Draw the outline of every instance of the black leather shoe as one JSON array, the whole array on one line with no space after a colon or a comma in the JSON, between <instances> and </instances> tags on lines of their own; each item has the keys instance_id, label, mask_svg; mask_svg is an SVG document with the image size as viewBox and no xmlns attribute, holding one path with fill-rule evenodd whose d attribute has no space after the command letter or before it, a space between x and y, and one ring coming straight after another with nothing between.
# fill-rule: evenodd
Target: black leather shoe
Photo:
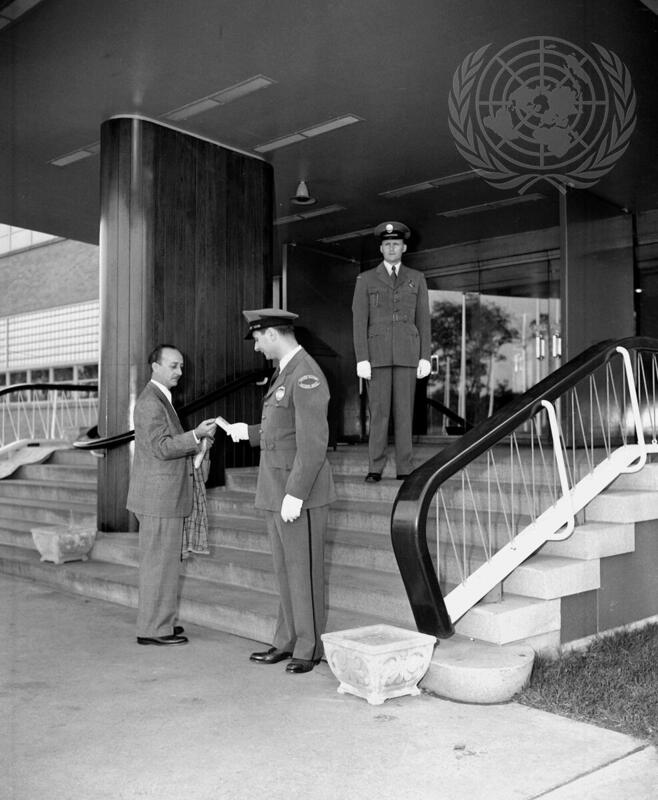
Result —
<instances>
[{"instance_id":1,"label":"black leather shoe","mask_svg":"<svg viewBox=\"0 0 658 800\"><path fill-rule=\"evenodd\" d=\"M173 635L177 636L181 636L184 632L184 628L181 626L174 626L173 633Z\"/></svg>"},{"instance_id":2,"label":"black leather shoe","mask_svg":"<svg viewBox=\"0 0 658 800\"><path fill-rule=\"evenodd\" d=\"M292 657L292 653L272 647L268 650L263 652L255 652L250 655L250 660L259 663L270 664L274 664Z\"/></svg>"},{"instance_id":3,"label":"black leather shoe","mask_svg":"<svg viewBox=\"0 0 658 800\"><path fill-rule=\"evenodd\" d=\"M172 635L153 637L137 637L137 643L141 645L179 645L188 643L188 637L173 634Z\"/></svg>"},{"instance_id":4,"label":"black leather shoe","mask_svg":"<svg viewBox=\"0 0 658 800\"><path fill-rule=\"evenodd\" d=\"M374 483L379 482L381 479L381 473L371 472L369 472L365 478L365 482Z\"/></svg>"},{"instance_id":5,"label":"black leather shoe","mask_svg":"<svg viewBox=\"0 0 658 800\"><path fill-rule=\"evenodd\" d=\"M315 660L293 659L286 667L286 672L295 674L304 673L312 671L315 665L320 662Z\"/></svg>"},{"instance_id":6,"label":"black leather shoe","mask_svg":"<svg viewBox=\"0 0 658 800\"><path fill-rule=\"evenodd\" d=\"M396 479L401 480L403 480L410 476L408 475L410 474L397 474L396 477Z\"/></svg>"}]
</instances>

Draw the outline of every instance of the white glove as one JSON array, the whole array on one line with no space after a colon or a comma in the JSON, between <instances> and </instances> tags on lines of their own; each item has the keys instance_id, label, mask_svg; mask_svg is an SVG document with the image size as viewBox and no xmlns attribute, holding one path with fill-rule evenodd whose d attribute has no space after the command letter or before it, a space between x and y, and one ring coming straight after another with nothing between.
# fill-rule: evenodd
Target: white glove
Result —
<instances>
[{"instance_id":1,"label":"white glove","mask_svg":"<svg viewBox=\"0 0 658 800\"><path fill-rule=\"evenodd\" d=\"M425 359L420 359L418 364L417 371L417 378L420 379L427 377L430 373L431 369L431 362Z\"/></svg>"},{"instance_id":2,"label":"white glove","mask_svg":"<svg viewBox=\"0 0 658 800\"><path fill-rule=\"evenodd\" d=\"M362 379L369 380L371 379L371 366L370 362L366 360L358 362L356 366L357 376Z\"/></svg>"},{"instance_id":3,"label":"white glove","mask_svg":"<svg viewBox=\"0 0 658 800\"><path fill-rule=\"evenodd\" d=\"M238 442L242 440L247 440L249 439L247 423L239 422L237 423L227 425L224 429L234 442Z\"/></svg>"},{"instance_id":4,"label":"white glove","mask_svg":"<svg viewBox=\"0 0 658 800\"><path fill-rule=\"evenodd\" d=\"M286 494L282 502L281 511L281 516L284 522L291 522L299 518L303 504L303 500L297 498L289 494Z\"/></svg>"}]
</instances>

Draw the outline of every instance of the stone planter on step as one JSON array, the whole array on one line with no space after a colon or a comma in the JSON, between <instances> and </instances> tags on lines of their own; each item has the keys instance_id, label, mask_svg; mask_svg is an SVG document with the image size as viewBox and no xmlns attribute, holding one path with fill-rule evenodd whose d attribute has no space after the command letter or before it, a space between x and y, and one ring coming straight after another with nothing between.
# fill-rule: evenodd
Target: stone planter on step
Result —
<instances>
[{"instance_id":1,"label":"stone planter on step","mask_svg":"<svg viewBox=\"0 0 658 800\"><path fill-rule=\"evenodd\" d=\"M31 531L34 543L41 556L41 561L48 561L57 564L78 560L87 561L87 555L93 546L96 538L96 530L87 526L74 526L54 526L34 528Z\"/></svg>"}]
</instances>

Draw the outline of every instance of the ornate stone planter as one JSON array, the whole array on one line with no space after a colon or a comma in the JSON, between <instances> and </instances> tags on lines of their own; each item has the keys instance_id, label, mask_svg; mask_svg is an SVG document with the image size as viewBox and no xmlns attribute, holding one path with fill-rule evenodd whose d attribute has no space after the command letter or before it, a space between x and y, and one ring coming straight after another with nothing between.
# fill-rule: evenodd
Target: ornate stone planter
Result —
<instances>
[{"instance_id":1,"label":"ornate stone planter","mask_svg":"<svg viewBox=\"0 0 658 800\"><path fill-rule=\"evenodd\" d=\"M41 556L41 561L47 561L61 564L65 562L78 560L87 561L87 555L93 546L96 538L96 530L87 526L74 526L55 526L35 528L31 529L33 540L36 547Z\"/></svg>"},{"instance_id":2,"label":"ornate stone planter","mask_svg":"<svg viewBox=\"0 0 658 800\"><path fill-rule=\"evenodd\" d=\"M382 704L386 699L407 695L419 695L420 691L417 685L428 669L436 639L432 636L388 625L382 624L323 634L322 638L329 667L340 682L337 692L349 693L365 699L372 705Z\"/></svg>"}]
</instances>

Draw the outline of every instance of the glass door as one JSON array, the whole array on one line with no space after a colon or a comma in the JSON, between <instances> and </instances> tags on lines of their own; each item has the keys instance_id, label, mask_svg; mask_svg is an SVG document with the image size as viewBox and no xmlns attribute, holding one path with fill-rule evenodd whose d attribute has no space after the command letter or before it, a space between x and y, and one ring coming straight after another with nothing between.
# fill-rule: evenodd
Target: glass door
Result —
<instances>
[{"instance_id":1,"label":"glass door","mask_svg":"<svg viewBox=\"0 0 658 800\"><path fill-rule=\"evenodd\" d=\"M558 262L547 258L539 262L468 266L428 274L432 332L432 370L428 383L427 397L429 402L428 434L459 433L454 413L471 425L478 423L524 392L561 364L561 331Z\"/></svg>"}]
</instances>

